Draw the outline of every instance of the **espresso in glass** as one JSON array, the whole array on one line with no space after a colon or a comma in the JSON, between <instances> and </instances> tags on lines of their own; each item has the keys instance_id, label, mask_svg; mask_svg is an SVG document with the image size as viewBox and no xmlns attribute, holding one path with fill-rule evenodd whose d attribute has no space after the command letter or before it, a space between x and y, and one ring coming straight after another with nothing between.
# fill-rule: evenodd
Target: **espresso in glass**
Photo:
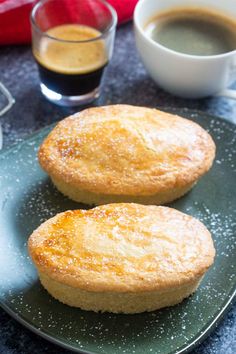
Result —
<instances>
[{"instance_id":1,"label":"espresso in glass","mask_svg":"<svg viewBox=\"0 0 236 354\"><path fill-rule=\"evenodd\" d=\"M99 87L103 71L108 62L104 41L102 39L94 41L92 39L99 37L101 33L95 29L88 26L73 24L68 24L52 28L46 33L50 36L60 40L56 41L52 41L42 37L39 47L39 51L33 53L39 68L39 72L41 83L51 90L66 96L84 95L94 90ZM91 42L80 43L76 45L76 41L84 41L91 40Z\"/></svg>"},{"instance_id":2,"label":"espresso in glass","mask_svg":"<svg viewBox=\"0 0 236 354\"><path fill-rule=\"evenodd\" d=\"M32 12L31 18L33 39L32 43L33 55L38 65L41 91L48 99L58 104L68 106L75 106L81 104L86 104L92 101L99 96L102 76L105 68L112 54L116 23L116 15L112 7L103 0L75 0L72 2L69 0L44 0L38 2Z\"/></svg>"}]
</instances>

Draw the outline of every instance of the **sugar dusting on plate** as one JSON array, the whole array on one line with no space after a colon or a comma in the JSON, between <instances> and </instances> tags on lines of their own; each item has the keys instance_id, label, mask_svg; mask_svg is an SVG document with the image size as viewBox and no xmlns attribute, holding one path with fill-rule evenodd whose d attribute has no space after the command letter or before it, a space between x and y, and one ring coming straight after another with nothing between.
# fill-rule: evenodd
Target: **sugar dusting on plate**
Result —
<instances>
[{"instance_id":1,"label":"sugar dusting on plate","mask_svg":"<svg viewBox=\"0 0 236 354\"><path fill-rule=\"evenodd\" d=\"M0 198L0 207L2 211L1 225L5 244L4 261L2 265L0 255L1 301L13 312L24 319L40 331L80 350L87 350L102 353L112 352L117 353L171 353L165 349L165 340L171 350L176 351L186 345L203 331L213 320L230 297L235 284L235 245L236 213L233 183L236 179L236 127L224 121L212 118L206 124L217 145L217 155L213 169L203 178L189 194L172 204L172 206L198 218L208 227L212 234L217 252L215 264L207 274L197 292L178 306L154 312L135 315L98 314L68 307L51 298L39 283L36 272L27 253L27 239L30 234L40 223L59 212L67 209L88 208L69 200L58 192L38 166L36 154L43 135L24 142L13 149L0 159L1 172L0 182L3 192ZM201 117L194 113L193 119L202 123Z\"/></svg>"}]
</instances>

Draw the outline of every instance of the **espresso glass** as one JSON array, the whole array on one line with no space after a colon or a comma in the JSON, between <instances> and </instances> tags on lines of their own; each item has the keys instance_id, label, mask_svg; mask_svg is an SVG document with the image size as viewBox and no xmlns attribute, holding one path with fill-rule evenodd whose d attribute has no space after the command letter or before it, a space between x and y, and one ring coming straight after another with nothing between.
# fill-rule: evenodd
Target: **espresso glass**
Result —
<instances>
[{"instance_id":1,"label":"espresso glass","mask_svg":"<svg viewBox=\"0 0 236 354\"><path fill-rule=\"evenodd\" d=\"M104 70L112 56L115 33L117 21L117 16L115 10L106 1L100 0L42 0L35 5L32 11L31 17L32 39L32 48L34 57L38 65L41 91L46 98L57 104L65 106L74 106L86 104L99 97L100 94L101 82Z\"/></svg>"}]
</instances>

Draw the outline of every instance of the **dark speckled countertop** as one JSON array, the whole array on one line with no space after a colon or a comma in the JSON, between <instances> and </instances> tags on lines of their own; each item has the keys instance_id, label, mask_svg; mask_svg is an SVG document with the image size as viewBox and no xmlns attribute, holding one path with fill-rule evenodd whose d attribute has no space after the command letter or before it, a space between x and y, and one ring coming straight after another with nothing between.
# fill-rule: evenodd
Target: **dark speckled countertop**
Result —
<instances>
[{"instance_id":1,"label":"dark speckled countertop","mask_svg":"<svg viewBox=\"0 0 236 354\"><path fill-rule=\"evenodd\" d=\"M118 29L113 58L104 77L103 90L102 96L95 104L99 105L121 103L149 106L184 107L200 110L226 118L236 123L236 101L218 97L201 100L185 100L174 97L166 93L157 87L147 74L136 52L131 23ZM76 109L68 109L55 106L43 98L39 90L37 69L28 46L19 46L15 47L4 47L0 49L0 79L8 88L16 100L14 107L1 119L4 135L4 148L8 145L20 141L28 134L44 126L61 119L67 115L76 111ZM0 308L0 354L65 354L70 352L54 345L37 336L20 325L2 310ZM232 308L218 326L216 330L197 348L191 354L236 354L236 308Z\"/></svg>"}]
</instances>

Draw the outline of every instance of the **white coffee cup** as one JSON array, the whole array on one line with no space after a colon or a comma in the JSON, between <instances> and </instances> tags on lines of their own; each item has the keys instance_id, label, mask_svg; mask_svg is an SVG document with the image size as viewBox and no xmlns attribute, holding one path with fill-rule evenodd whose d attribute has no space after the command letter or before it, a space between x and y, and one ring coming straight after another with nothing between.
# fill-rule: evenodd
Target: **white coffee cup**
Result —
<instances>
[{"instance_id":1,"label":"white coffee cup","mask_svg":"<svg viewBox=\"0 0 236 354\"><path fill-rule=\"evenodd\" d=\"M134 21L136 44L138 51L145 66L150 75L158 85L167 91L175 95L187 98L199 98L214 95L219 95L231 97L236 99L236 91L226 89L236 80L236 50L222 54L209 56L205 56L189 55L171 50L156 42L149 37L144 28L148 21L158 12L180 7L198 7L216 11L236 19L236 0L223 0L219 1L213 0L177 0L140 0L136 6L134 14Z\"/></svg>"}]
</instances>

